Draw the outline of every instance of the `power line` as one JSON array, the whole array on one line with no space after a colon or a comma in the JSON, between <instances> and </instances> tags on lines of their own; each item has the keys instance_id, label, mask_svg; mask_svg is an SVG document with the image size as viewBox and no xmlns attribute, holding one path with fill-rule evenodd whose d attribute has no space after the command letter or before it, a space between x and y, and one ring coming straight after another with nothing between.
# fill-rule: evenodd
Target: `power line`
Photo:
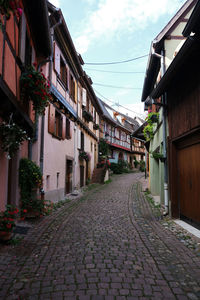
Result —
<instances>
[{"instance_id":1,"label":"power line","mask_svg":"<svg viewBox=\"0 0 200 300\"><path fill-rule=\"evenodd\" d=\"M123 71L113 71L107 70L109 71L104 70L100 70L96 69L85 68L85 70L95 71L100 72L108 73L112 73L127 74L144 74L145 72L130 71L125 72Z\"/></svg>"},{"instance_id":2,"label":"power line","mask_svg":"<svg viewBox=\"0 0 200 300\"><path fill-rule=\"evenodd\" d=\"M130 109L125 107L125 106L120 105L120 104L110 100L104 96L95 89L93 90L103 98L108 101L117 106L119 106L123 108L136 114L137 115L139 115L143 117L144 119L144 114L139 113L134 111Z\"/></svg>"},{"instance_id":3,"label":"power line","mask_svg":"<svg viewBox=\"0 0 200 300\"><path fill-rule=\"evenodd\" d=\"M130 62L136 60L149 56L149 54L145 55L131 59L122 61L112 62L108 62L96 63L92 62L86 63L86 62L83 64L87 65L85 64L90 65L105 65L118 64Z\"/></svg>"},{"instance_id":4,"label":"power line","mask_svg":"<svg viewBox=\"0 0 200 300\"><path fill-rule=\"evenodd\" d=\"M141 90L141 88L135 88L123 87L119 86L107 85L99 83L94 83L92 84L104 87L117 88L124 89L133 90L138 89L136 90Z\"/></svg>"}]
</instances>

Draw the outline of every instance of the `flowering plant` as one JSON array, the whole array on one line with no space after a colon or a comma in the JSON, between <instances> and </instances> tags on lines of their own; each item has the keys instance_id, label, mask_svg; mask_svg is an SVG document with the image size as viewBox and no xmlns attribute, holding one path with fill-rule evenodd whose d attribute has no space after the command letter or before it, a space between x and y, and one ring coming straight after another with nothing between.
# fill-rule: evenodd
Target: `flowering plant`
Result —
<instances>
[{"instance_id":1,"label":"flowering plant","mask_svg":"<svg viewBox=\"0 0 200 300\"><path fill-rule=\"evenodd\" d=\"M84 159L86 161L90 161L91 157L90 153L89 152L81 151L80 151L79 155L79 159Z\"/></svg>"},{"instance_id":2,"label":"flowering plant","mask_svg":"<svg viewBox=\"0 0 200 300\"><path fill-rule=\"evenodd\" d=\"M21 10L19 0L0 0L0 12L1 14L6 16L7 19L9 19L11 15L11 11L14 15L18 15L16 16L20 17L22 13L22 8Z\"/></svg>"},{"instance_id":3,"label":"flowering plant","mask_svg":"<svg viewBox=\"0 0 200 300\"><path fill-rule=\"evenodd\" d=\"M10 159L19 148L20 144L24 141L26 140L30 140L25 130L22 129L10 119L9 123L2 122L0 125L0 131L1 147L3 151L8 153L7 158Z\"/></svg>"},{"instance_id":4,"label":"flowering plant","mask_svg":"<svg viewBox=\"0 0 200 300\"><path fill-rule=\"evenodd\" d=\"M51 95L49 91L50 84L49 83L43 73L37 71L33 66L29 66L25 72L21 74L20 80L22 92L22 98L27 98L33 102L33 107L35 111L39 114L43 114L45 110L45 108L48 104L48 100L51 99Z\"/></svg>"},{"instance_id":5,"label":"flowering plant","mask_svg":"<svg viewBox=\"0 0 200 300\"><path fill-rule=\"evenodd\" d=\"M0 231L3 232L11 232L13 227L15 226L15 220L17 216L20 212L17 208L10 205L7 205L5 211L1 212L0 213Z\"/></svg>"}]
</instances>

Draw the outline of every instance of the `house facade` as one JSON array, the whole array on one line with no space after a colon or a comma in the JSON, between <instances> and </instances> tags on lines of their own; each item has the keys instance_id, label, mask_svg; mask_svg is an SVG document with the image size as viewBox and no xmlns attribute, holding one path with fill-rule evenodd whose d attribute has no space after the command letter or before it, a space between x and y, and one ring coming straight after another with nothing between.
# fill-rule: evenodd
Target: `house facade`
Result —
<instances>
[{"instance_id":1,"label":"house facade","mask_svg":"<svg viewBox=\"0 0 200 300\"><path fill-rule=\"evenodd\" d=\"M136 138L132 135L134 131L140 127L140 125L138 121L113 109L99 98L99 102L102 108L103 112L101 123L101 133L100 137L104 139L109 146L110 150L109 159L110 163L117 163L122 160L128 163L130 167L134 167L134 159L144 160L145 154L144 144L144 140Z\"/></svg>"},{"instance_id":2,"label":"house facade","mask_svg":"<svg viewBox=\"0 0 200 300\"><path fill-rule=\"evenodd\" d=\"M34 128L33 124L35 120L35 114L31 102L26 98L21 98L20 79L21 74L33 63L37 62L38 64L49 56L51 52L51 45L48 32L49 28L47 6L46 1L36 1L34 3L23 1L19 1L19 7L13 11L11 8L9 11L11 17L7 19L4 15L0 14L0 100L0 126L5 123L11 128L17 126L17 131L26 132L28 137L33 137L34 133ZM25 157L31 157L32 147L28 140L22 143L17 151L12 155L3 151L2 147L5 140L0 140L0 166L0 210L4 209L7 204L19 205L18 171L20 158ZM38 28L40 28L40 35L38 35ZM32 14L33 9L35 13Z\"/></svg>"},{"instance_id":3,"label":"house facade","mask_svg":"<svg viewBox=\"0 0 200 300\"><path fill-rule=\"evenodd\" d=\"M200 225L200 214L199 185L198 180L200 173L200 162L199 158L200 144L200 116L199 112L200 104L200 96L199 89L200 85L199 76L199 23L200 13L199 15L200 6L198 1L195 6L185 27L182 33L186 39L170 66L153 92L152 97L156 99L165 93L168 109L169 138L168 142L169 156L168 165L169 163L169 172L170 194L172 216L176 218L180 218L195 225Z\"/></svg>"},{"instance_id":4,"label":"house facade","mask_svg":"<svg viewBox=\"0 0 200 300\"><path fill-rule=\"evenodd\" d=\"M167 71L173 61L180 50L185 41L185 37L181 34L183 30L196 2L197 1L187 1L177 13L156 37L152 43L150 49L150 54L143 88L142 99L145 104L145 109L151 112L159 112L159 122L153 125L153 136L150 140L149 151L149 171L150 189L153 195L160 196L160 203L165 205L165 212L168 213L171 208L169 195L168 172L168 159L167 161L169 131L168 130L168 110L167 103L165 103L165 96L163 95L152 100L152 93L155 87ZM163 159L159 159L154 153L157 153L161 155Z\"/></svg>"},{"instance_id":5,"label":"house facade","mask_svg":"<svg viewBox=\"0 0 200 300\"><path fill-rule=\"evenodd\" d=\"M48 3L51 38L53 51L49 60L42 67L44 74L49 78L51 87L51 93L52 97L46 110L45 115L41 117L39 121L38 140L35 144L35 150L34 155L43 173L43 191L46 199L53 201L57 201L65 199L66 195L86 184L90 178L97 160L99 131L93 128L93 122L99 123L99 109L98 105L95 101L95 96L90 81L82 68L83 60L77 53L66 24L61 10ZM80 159L80 151L87 152L89 159ZM91 116L91 120L83 113L86 112Z\"/></svg>"}]
</instances>

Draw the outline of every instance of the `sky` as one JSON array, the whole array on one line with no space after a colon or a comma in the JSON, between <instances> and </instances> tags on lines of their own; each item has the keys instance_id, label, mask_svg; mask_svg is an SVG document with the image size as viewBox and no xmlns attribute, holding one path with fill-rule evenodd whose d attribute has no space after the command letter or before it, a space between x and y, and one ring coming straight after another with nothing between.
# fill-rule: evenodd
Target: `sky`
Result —
<instances>
[{"instance_id":1,"label":"sky","mask_svg":"<svg viewBox=\"0 0 200 300\"><path fill-rule=\"evenodd\" d=\"M81 55L85 63L83 68L93 82L93 88L97 96L113 108L132 117L136 115L140 117L144 116L144 105L141 101L142 91L151 42L167 24L177 11L185 2L185 0L72 0L50 0L50 2L61 9L76 49ZM118 64L113 64L113 62L121 62ZM128 60L132 61L124 62Z\"/></svg>"}]
</instances>

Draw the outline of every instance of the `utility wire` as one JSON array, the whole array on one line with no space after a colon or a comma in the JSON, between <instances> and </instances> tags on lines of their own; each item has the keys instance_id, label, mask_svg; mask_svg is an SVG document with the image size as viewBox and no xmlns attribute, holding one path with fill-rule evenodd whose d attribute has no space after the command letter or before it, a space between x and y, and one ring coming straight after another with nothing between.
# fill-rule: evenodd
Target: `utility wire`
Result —
<instances>
[{"instance_id":1,"label":"utility wire","mask_svg":"<svg viewBox=\"0 0 200 300\"><path fill-rule=\"evenodd\" d=\"M139 113L134 111L130 109L125 107L125 106L120 105L120 104L110 100L104 96L95 89L93 90L100 96L109 102L110 102L114 105L118 106L119 108L119 106L123 108L136 114L137 115L143 116L141 117L144 118L144 114Z\"/></svg>"},{"instance_id":2,"label":"utility wire","mask_svg":"<svg viewBox=\"0 0 200 300\"><path fill-rule=\"evenodd\" d=\"M118 64L130 62L136 60L149 56L149 54L145 55L131 59L122 61L113 62L109 62L95 63L91 62L87 63L86 62L83 64L88 65L105 65Z\"/></svg>"},{"instance_id":3,"label":"utility wire","mask_svg":"<svg viewBox=\"0 0 200 300\"><path fill-rule=\"evenodd\" d=\"M141 88L135 88L123 87L119 86L107 85L99 83L94 83L92 84L105 87L116 88L124 89L133 90L138 89L136 90L141 90Z\"/></svg>"},{"instance_id":4,"label":"utility wire","mask_svg":"<svg viewBox=\"0 0 200 300\"><path fill-rule=\"evenodd\" d=\"M130 71L124 72L126 71L111 71L107 70L109 71L104 70L100 70L96 69L85 68L85 70L95 71L100 72L108 73L112 73L127 74L144 74L145 72Z\"/></svg>"}]
</instances>

